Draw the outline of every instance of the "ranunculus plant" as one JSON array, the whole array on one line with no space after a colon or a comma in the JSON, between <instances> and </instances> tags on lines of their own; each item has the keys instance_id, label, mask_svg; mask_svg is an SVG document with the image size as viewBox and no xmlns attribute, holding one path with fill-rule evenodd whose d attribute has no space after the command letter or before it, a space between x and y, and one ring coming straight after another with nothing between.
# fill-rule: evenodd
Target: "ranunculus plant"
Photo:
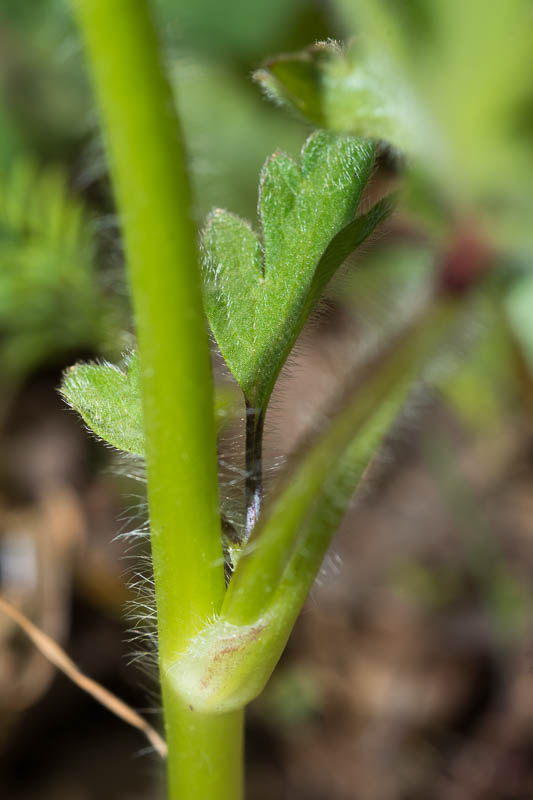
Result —
<instances>
[{"instance_id":1,"label":"ranunculus plant","mask_svg":"<svg viewBox=\"0 0 533 800\"><path fill-rule=\"evenodd\" d=\"M75 0L98 103L121 223L139 348L127 358L123 368L107 365L76 365L65 376L62 393L96 434L118 449L146 459L150 530L157 611L160 676L168 751L168 793L173 800L238 800L242 795L243 720L245 706L261 692L281 654L340 519L361 476L424 367L446 335L454 313L447 303L435 300L429 312L413 322L368 371L367 380L348 389L328 421L283 472L273 490L264 498L262 475L262 435L272 389L299 334L333 274L389 213L391 202L387 197L363 212L359 205L373 168L375 149L371 141L321 130L310 135L297 161L277 152L267 160L260 177L257 221L251 224L224 210L213 211L198 239L190 214L189 185L178 116L164 70L147 0ZM222 411L214 396L208 328L242 392L245 423L244 527L232 535L231 547L224 547L218 485L216 422Z\"/></svg>"}]
</instances>

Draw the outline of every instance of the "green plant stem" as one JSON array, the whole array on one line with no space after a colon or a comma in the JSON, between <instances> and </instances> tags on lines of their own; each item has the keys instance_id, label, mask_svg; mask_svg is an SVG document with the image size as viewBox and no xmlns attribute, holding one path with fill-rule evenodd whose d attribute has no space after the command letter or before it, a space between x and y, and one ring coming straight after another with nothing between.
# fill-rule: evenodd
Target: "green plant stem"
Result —
<instances>
[{"instance_id":1,"label":"green plant stem","mask_svg":"<svg viewBox=\"0 0 533 800\"><path fill-rule=\"evenodd\" d=\"M157 40L147 0L74 0L100 107L114 187L121 217L141 362L151 536L158 619L160 669L169 753L169 791L171 799L239 800L241 790L242 713L212 717L198 714L179 703L167 679L167 667L202 625L220 609L225 590L218 499L215 427L213 417L213 390L194 229L190 216L190 199L183 147L171 91L161 66Z\"/></svg>"},{"instance_id":2,"label":"green plant stem","mask_svg":"<svg viewBox=\"0 0 533 800\"><path fill-rule=\"evenodd\" d=\"M175 723L167 727L167 742L169 754L167 783L169 788L169 796L175 800L204 800L240 800L243 796L244 709L222 714L200 714L190 710L188 705L181 703L168 683L163 683L163 696L165 711Z\"/></svg>"}]
</instances>

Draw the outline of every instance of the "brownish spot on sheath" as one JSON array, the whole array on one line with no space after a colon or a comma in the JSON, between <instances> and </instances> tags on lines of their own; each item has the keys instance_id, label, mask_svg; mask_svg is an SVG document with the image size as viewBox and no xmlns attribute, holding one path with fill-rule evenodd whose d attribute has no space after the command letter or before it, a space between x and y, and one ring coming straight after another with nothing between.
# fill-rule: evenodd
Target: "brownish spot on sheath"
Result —
<instances>
[{"instance_id":1,"label":"brownish spot on sheath","mask_svg":"<svg viewBox=\"0 0 533 800\"><path fill-rule=\"evenodd\" d=\"M220 661L225 656L233 652L236 652L242 649L243 643L241 639L240 643L233 644L229 644L217 652L214 657L212 663L208 669L206 674L201 683L202 688L207 688L212 678L216 663ZM257 625L250 629L243 638L246 640L256 640L267 625L261 623L261 625Z\"/></svg>"}]
</instances>

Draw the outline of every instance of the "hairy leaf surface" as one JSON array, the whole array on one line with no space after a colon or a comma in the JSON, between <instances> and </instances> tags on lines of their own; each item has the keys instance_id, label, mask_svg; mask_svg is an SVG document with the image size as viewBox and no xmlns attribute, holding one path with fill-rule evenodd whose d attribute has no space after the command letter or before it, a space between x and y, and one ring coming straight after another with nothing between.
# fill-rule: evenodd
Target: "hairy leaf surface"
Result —
<instances>
[{"instance_id":1,"label":"hairy leaf surface","mask_svg":"<svg viewBox=\"0 0 533 800\"><path fill-rule=\"evenodd\" d=\"M300 166L286 155L277 153L267 160L261 175L259 198L260 235L246 222L220 208L211 214L202 236L206 305L210 324L223 356L242 389L250 405L264 408L280 370L320 292L347 255L369 234L387 211L385 204L354 223L354 215L372 168L373 148L369 142L319 131L309 138L302 149Z\"/></svg>"},{"instance_id":2,"label":"hairy leaf surface","mask_svg":"<svg viewBox=\"0 0 533 800\"><path fill-rule=\"evenodd\" d=\"M79 364L72 367L66 372L61 389L64 398L82 417L87 426L100 438L120 450L140 456L144 455L144 438L142 404L139 379L139 365L137 356L133 355L128 359L126 372L111 364Z\"/></svg>"}]
</instances>

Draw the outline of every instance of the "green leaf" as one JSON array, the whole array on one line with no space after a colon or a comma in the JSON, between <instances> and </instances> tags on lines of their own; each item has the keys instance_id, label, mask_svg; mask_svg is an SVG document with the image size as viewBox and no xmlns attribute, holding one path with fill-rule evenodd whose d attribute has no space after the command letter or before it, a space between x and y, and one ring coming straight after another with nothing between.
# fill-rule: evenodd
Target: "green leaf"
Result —
<instances>
[{"instance_id":1,"label":"green leaf","mask_svg":"<svg viewBox=\"0 0 533 800\"><path fill-rule=\"evenodd\" d=\"M409 149L412 137L404 119L405 113L412 108L412 99L406 105L405 86L399 87L393 92L390 74L385 73L380 62L371 58L358 43L344 49L333 41L318 43L302 51L277 57L268 62L264 68L254 72L254 78L261 86L269 98L293 111L296 115L323 127L342 133L375 140L384 140L402 149Z\"/></svg>"},{"instance_id":2,"label":"green leaf","mask_svg":"<svg viewBox=\"0 0 533 800\"><path fill-rule=\"evenodd\" d=\"M119 450L144 457L145 453L144 423L140 379L140 369L137 353L133 352L126 358L126 372L111 364L78 364L66 371L61 388L61 393L66 401L81 415L88 428L101 439ZM215 387L215 419L218 430L235 419L241 411L237 388L229 385Z\"/></svg>"},{"instance_id":3,"label":"green leaf","mask_svg":"<svg viewBox=\"0 0 533 800\"><path fill-rule=\"evenodd\" d=\"M61 388L61 393L66 401L80 414L88 427L100 438L120 450L144 457L145 447L142 404L138 358L133 353L127 360L127 373L112 364L78 364L67 370Z\"/></svg>"},{"instance_id":4,"label":"green leaf","mask_svg":"<svg viewBox=\"0 0 533 800\"><path fill-rule=\"evenodd\" d=\"M292 54L277 57L266 64L265 68L256 71L253 77L261 86L269 98L280 105L285 106L303 118L321 127L328 127L328 121L324 106L322 88L323 67L330 53L330 45L319 43L311 48Z\"/></svg>"},{"instance_id":5,"label":"green leaf","mask_svg":"<svg viewBox=\"0 0 533 800\"><path fill-rule=\"evenodd\" d=\"M223 210L216 210L211 215L202 236L206 308L210 324L223 356L251 406L264 409L280 370L321 290L349 252L368 236L386 212L386 204L379 205L355 222L353 218L372 168L373 148L369 143L327 132L318 132L309 137L302 150L300 167L288 156L278 153L267 160L261 175L259 201L261 236L254 232L248 223Z\"/></svg>"}]
</instances>

